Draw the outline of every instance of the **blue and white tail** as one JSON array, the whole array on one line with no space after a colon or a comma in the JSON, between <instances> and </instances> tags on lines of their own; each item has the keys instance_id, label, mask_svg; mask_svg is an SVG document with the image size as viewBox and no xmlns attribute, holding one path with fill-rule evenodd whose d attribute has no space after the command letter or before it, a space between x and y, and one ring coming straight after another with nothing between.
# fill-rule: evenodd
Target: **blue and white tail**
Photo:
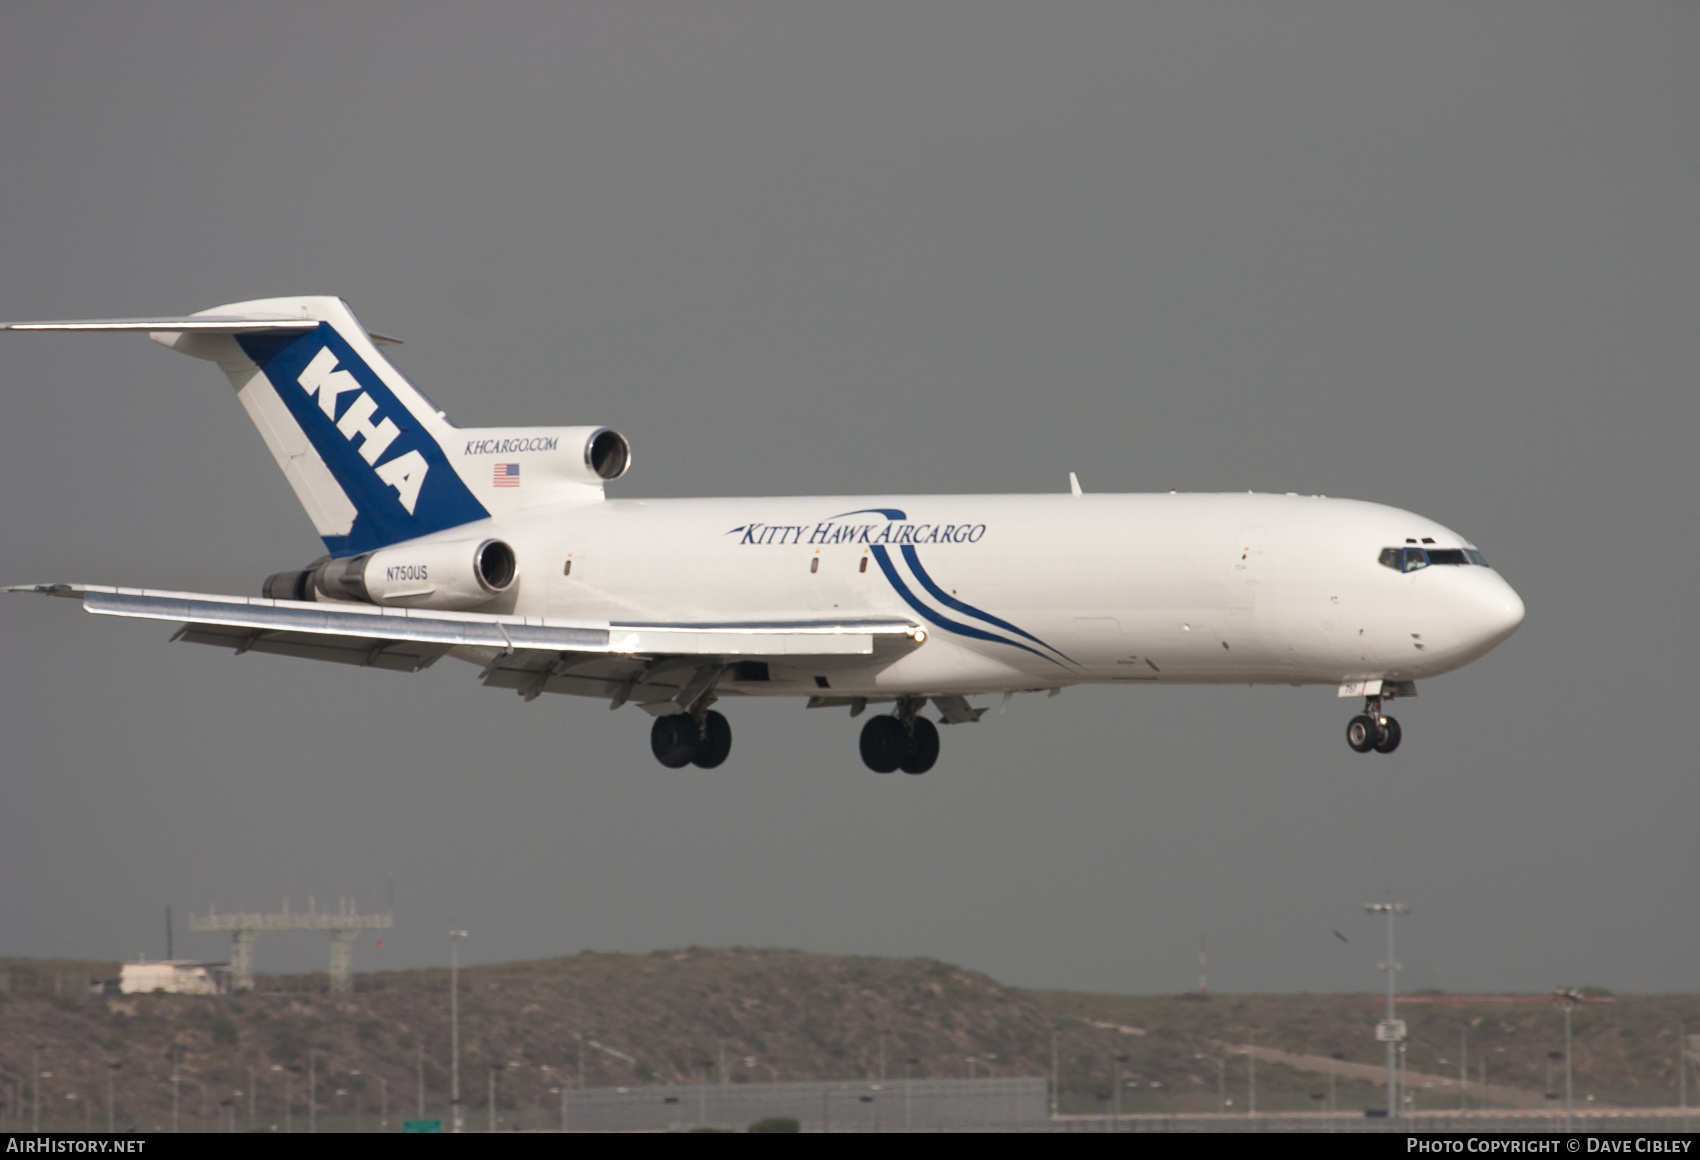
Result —
<instances>
[{"instance_id":1,"label":"blue and white tail","mask_svg":"<svg viewBox=\"0 0 1700 1160\"><path fill-rule=\"evenodd\" d=\"M311 296L244 301L181 317L10 324L6 330L139 330L171 349L219 364L333 557L349 556L541 503L600 499L603 482L623 474L631 455L623 437L605 428L456 429L378 350L378 342L395 342L369 333L339 297Z\"/></svg>"},{"instance_id":2,"label":"blue and white tail","mask_svg":"<svg viewBox=\"0 0 1700 1160\"><path fill-rule=\"evenodd\" d=\"M345 302L335 297L303 297L252 301L221 306L192 317L293 321L293 327L210 333L202 329L152 332L154 339L181 352L217 362L230 379L242 403L333 556L347 556L484 518L490 514L451 467L442 449L451 428L423 396L385 359Z\"/></svg>"}]
</instances>

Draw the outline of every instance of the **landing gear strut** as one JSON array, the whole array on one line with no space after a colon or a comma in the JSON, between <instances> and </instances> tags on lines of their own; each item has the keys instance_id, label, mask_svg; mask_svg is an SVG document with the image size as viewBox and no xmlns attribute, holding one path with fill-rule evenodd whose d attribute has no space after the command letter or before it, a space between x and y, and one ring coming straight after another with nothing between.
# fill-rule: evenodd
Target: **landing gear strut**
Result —
<instances>
[{"instance_id":1,"label":"landing gear strut","mask_svg":"<svg viewBox=\"0 0 1700 1160\"><path fill-rule=\"evenodd\" d=\"M916 776L932 769L939 755L940 743L936 725L918 713L925 703L924 699L906 699L899 702L896 715L871 718L864 727L860 739L860 753L865 765L876 773L887 774L899 769Z\"/></svg>"},{"instance_id":2,"label":"landing gear strut","mask_svg":"<svg viewBox=\"0 0 1700 1160\"><path fill-rule=\"evenodd\" d=\"M656 718L652 726L651 736L652 752L659 762L669 768L677 769L692 764L705 769L717 768L728 758L732 742L729 724L723 715L710 709L694 713L680 713Z\"/></svg>"},{"instance_id":3,"label":"landing gear strut","mask_svg":"<svg viewBox=\"0 0 1700 1160\"><path fill-rule=\"evenodd\" d=\"M1365 713L1352 717L1347 727L1346 736L1349 747L1355 752L1366 753L1372 751L1387 754L1394 752L1402 740L1402 730L1397 720L1384 714L1382 710L1382 696L1366 696Z\"/></svg>"}]
</instances>

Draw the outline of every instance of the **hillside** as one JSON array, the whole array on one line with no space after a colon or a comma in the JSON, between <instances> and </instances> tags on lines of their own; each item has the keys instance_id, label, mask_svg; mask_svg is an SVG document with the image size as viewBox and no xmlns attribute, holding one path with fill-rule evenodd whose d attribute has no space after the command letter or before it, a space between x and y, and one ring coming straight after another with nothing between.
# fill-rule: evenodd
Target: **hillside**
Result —
<instances>
[{"instance_id":1,"label":"hillside","mask_svg":"<svg viewBox=\"0 0 1700 1160\"><path fill-rule=\"evenodd\" d=\"M584 953L566 958L465 968L461 973L462 1076L470 1115L483 1116L491 1067L500 1067L498 1104L512 1120L546 1116L557 1075L576 1085L583 1038L584 1084L878 1078L883 1044L887 1076L1048 1075L1057 1030L1063 1111L1098 1112L1108 1107L1115 1055L1124 1055L1124 1111L1214 1110L1219 1074L1214 1062L1250 1039L1264 1053L1257 1069L1259 1110L1314 1108L1328 1081L1315 1069L1340 1055L1339 1105L1354 1108L1379 1104L1378 999L1367 995L1148 997L1036 991L1005 987L984 974L932 960L817 955L778 950L692 948L644 955ZM324 976L261 976L259 993L217 997L88 995L82 979L116 976L116 964L0 959L12 986L0 996L0 1127L29 1122L31 1047L40 1052L44 1122L104 1122L107 1065L114 1063L116 1120L148 1126L169 1122L171 1053L181 1051L185 1123L232 1096L245 1121L251 1074L260 1124L281 1120L286 1075L300 1118L311 1051L322 1116L376 1110L383 1078L393 1110L415 1115L420 1055L431 1114L440 1115L448 1097L448 970L398 971L361 975L352 996L327 996ZM1463 1019L1471 1021L1471 1060L1486 1047L1494 1103L1539 1107L1549 1051L1562 1047L1562 1021L1548 1004L1482 1007L1411 1006L1400 1010L1412 1030L1409 1064L1420 1107L1456 1106L1456 1053ZM1675 1100L1674 1028L1682 1016L1700 1031L1700 999L1636 996L1582 1008L1575 1016L1577 1093L1607 1104L1670 1104ZM1222 1077L1236 1110L1246 1106L1245 1056L1230 1055Z\"/></svg>"}]
</instances>

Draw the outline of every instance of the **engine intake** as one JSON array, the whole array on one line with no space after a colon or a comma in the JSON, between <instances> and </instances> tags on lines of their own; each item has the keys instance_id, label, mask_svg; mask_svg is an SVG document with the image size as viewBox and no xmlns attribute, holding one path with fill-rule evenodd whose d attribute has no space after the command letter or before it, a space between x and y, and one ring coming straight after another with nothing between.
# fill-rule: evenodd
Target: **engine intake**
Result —
<instances>
[{"instance_id":1,"label":"engine intake","mask_svg":"<svg viewBox=\"0 0 1700 1160\"><path fill-rule=\"evenodd\" d=\"M461 611L482 605L510 590L518 578L517 556L510 545L498 539L401 545L339 560L330 560L310 570L273 574L262 585L263 595L273 599L346 601Z\"/></svg>"},{"instance_id":2,"label":"engine intake","mask_svg":"<svg viewBox=\"0 0 1700 1160\"><path fill-rule=\"evenodd\" d=\"M626 439L618 432L610 428L602 428L594 433L586 442L585 451L586 464L599 480L610 481L620 478L630 465L630 446Z\"/></svg>"}]
</instances>

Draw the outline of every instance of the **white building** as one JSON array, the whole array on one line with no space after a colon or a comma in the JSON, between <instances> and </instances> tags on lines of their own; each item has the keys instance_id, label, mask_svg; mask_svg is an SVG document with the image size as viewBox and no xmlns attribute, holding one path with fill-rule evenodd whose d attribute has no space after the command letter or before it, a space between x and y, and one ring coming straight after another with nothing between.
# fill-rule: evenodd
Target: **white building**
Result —
<instances>
[{"instance_id":1,"label":"white building","mask_svg":"<svg viewBox=\"0 0 1700 1160\"><path fill-rule=\"evenodd\" d=\"M180 960L148 962L127 962L122 964L119 985L120 993L150 993L158 991L175 994L210 995L221 993L218 977L211 968L222 964Z\"/></svg>"}]
</instances>

